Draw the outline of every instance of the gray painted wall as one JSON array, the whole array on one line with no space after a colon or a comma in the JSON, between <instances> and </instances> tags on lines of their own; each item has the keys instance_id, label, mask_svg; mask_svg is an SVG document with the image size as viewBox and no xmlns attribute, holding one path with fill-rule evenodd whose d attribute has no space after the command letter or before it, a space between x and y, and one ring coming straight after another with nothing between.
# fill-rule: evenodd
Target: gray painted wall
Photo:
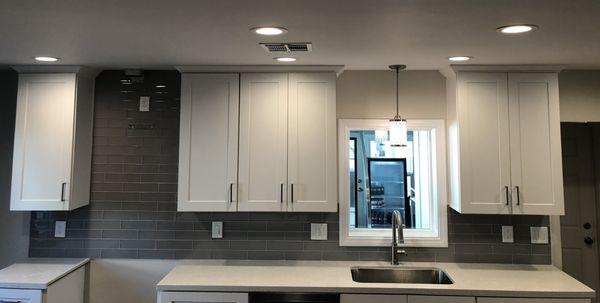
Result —
<instances>
[{"instance_id":1,"label":"gray painted wall","mask_svg":"<svg viewBox=\"0 0 600 303\"><path fill-rule=\"evenodd\" d=\"M12 155L16 104L17 82L18 77L15 72L8 70L0 70L0 240L2 244L0 247L0 268L7 266L27 256L29 240L29 212L9 212L10 200L10 189L12 165Z\"/></svg>"}]
</instances>

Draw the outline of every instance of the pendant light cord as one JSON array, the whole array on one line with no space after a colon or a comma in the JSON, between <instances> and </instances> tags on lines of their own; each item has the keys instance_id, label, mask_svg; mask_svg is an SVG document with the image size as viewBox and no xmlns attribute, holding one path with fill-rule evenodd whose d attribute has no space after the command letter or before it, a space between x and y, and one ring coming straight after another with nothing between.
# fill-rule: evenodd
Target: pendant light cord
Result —
<instances>
[{"instance_id":1,"label":"pendant light cord","mask_svg":"<svg viewBox=\"0 0 600 303\"><path fill-rule=\"evenodd\" d=\"M399 114L399 83L398 85L399 79L399 68L396 68L396 118L400 119Z\"/></svg>"}]
</instances>

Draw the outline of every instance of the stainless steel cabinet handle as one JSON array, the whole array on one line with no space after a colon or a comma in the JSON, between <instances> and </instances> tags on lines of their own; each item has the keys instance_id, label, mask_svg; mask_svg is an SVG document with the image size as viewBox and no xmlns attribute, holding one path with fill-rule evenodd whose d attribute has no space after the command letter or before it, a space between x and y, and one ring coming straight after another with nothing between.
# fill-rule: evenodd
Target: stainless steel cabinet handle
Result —
<instances>
[{"instance_id":1,"label":"stainless steel cabinet handle","mask_svg":"<svg viewBox=\"0 0 600 303\"><path fill-rule=\"evenodd\" d=\"M514 187L516 188L517 200L517 205L520 205L520 191L519 186Z\"/></svg>"},{"instance_id":2,"label":"stainless steel cabinet handle","mask_svg":"<svg viewBox=\"0 0 600 303\"><path fill-rule=\"evenodd\" d=\"M20 303L23 301L19 300L12 300L4 299L0 299L0 303Z\"/></svg>"},{"instance_id":3,"label":"stainless steel cabinet handle","mask_svg":"<svg viewBox=\"0 0 600 303\"><path fill-rule=\"evenodd\" d=\"M66 182L63 182L61 185L61 201L64 202L65 200L65 194L66 186ZM1 300L0 302L1 303Z\"/></svg>"},{"instance_id":4,"label":"stainless steel cabinet handle","mask_svg":"<svg viewBox=\"0 0 600 303\"><path fill-rule=\"evenodd\" d=\"M505 186L506 200L506 205L508 206L510 202L509 201L509 187L507 186Z\"/></svg>"},{"instance_id":5,"label":"stainless steel cabinet handle","mask_svg":"<svg viewBox=\"0 0 600 303\"><path fill-rule=\"evenodd\" d=\"M229 203L233 203L233 185L235 184L231 183L230 182L229 193Z\"/></svg>"},{"instance_id":6,"label":"stainless steel cabinet handle","mask_svg":"<svg viewBox=\"0 0 600 303\"><path fill-rule=\"evenodd\" d=\"M294 203L294 185L292 182L290 185L291 199L291 203Z\"/></svg>"},{"instance_id":7,"label":"stainless steel cabinet handle","mask_svg":"<svg viewBox=\"0 0 600 303\"><path fill-rule=\"evenodd\" d=\"M280 185L280 203L283 203L284 201L283 190L284 192L284 185L282 182Z\"/></svg>"}]
</instances>

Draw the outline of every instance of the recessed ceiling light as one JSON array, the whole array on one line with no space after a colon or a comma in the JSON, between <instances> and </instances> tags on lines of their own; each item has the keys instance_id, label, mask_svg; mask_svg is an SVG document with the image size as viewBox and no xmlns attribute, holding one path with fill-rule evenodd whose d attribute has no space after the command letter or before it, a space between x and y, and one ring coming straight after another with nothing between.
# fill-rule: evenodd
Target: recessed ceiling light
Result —
<instances>
[{"instance_id":1,"label":"recessed ceiling light","mask_svg":"<svg viewBox=\"0 0 600 303\"><path fill-rule=\"evenodd\" d=\"M46 56L38 56L34 57L35 60L41 62L55 62L59 61L59 58Z\"/></svg>"},{"instance_id":2,"label":"recessed ceiling light","mask_svg":"<svg viewBox=\"0 0 600 303\"><path fill-rule=\"evenodd\" d=\"M166 88L166 85L162 84L158 84L160 85L157 85L154 87L159 88Z\"/></svg>"},{"instance_id":3,"label":"recessed ceiling light","mask_svg":"<svg viewBox=\"0 0 600 303\"><path fill-rule=\"evenodd\" d=\"M280 62L293 62L297 60L296 58L292 57L278 57L274 58L274 59Z\"/></svg>"},{"instance_id":4,"label":"recessed ceiling light","mask_svg":"<svg viewBox=\"0 0 600 303\"><path fill-rule=\"evenodd\" d=\"M528 24L516 24L514 25L510 25L504 26L497 28L497 31L504 34L518 34L525 33L538 29L538 25Z\"/></svg>"},{"instance_id":5,"label":"recessed ceiling light","mask_svg":"<svg viewBox=\"0 0 600 303\"><path fill-rule=\"evenodd\" d=\"M467 61L473 58L474 57L468 56L452 56L448 58L450 61L459 62L463 61Z\"/></svg>"},{"instance_id":6,"label":"recessed ceiling light","mask_svg":"<svg viewBox=\"0 0 600 303\"><path fill-rule=\"evenodd\" d=\"M263 35L273 36L274 35L279 35L287 33L289 31L285 28L281 27L254 27L256 28L251 28L251 31L255 32L256 34Z\"/></svg>"}]
</instances>

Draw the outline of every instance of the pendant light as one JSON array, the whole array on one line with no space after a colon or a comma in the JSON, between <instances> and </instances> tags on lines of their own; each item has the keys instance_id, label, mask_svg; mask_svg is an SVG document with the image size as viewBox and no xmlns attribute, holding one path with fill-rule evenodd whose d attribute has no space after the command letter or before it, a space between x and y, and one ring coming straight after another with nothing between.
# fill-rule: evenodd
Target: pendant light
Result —
<instances>
[{"instance_id":1,"label":"pendant light","mask_svg":"<svg viewBox=\"0 0 600 303\"><path fill-rule=\"evenodd\" d=\"M406 120L401 118L399 114L399 90L398 86L399 74L400 70L404 70L406 67L406 65L390 65L389 68L396 71L396 114L393 119L390 119L389 123L389 131L390 135L389 137L391 146L400 147L407 147L407 124Z\"/></svg>"}]
</instances>

